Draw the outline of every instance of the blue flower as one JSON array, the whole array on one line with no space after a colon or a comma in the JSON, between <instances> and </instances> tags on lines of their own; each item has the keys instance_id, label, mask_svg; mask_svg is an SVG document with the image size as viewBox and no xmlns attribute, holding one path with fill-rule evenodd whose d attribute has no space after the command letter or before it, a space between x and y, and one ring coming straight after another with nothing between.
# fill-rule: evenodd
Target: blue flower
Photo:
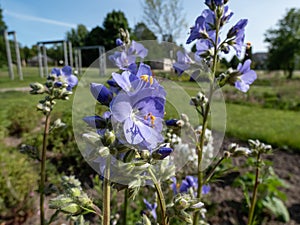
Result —
<instances>
[{"instance_id":1,"label":"blue flower","mask_svg":"<svg viewBox=\"0 0 300 225\"><path fill-rule=\"evenodd\" d=\"M102 84L92 83L90 85L90 90L95 99L100 103L104 105L109 105L113 97L113 93L106 87Z\"/></svg>"},{"instance_id":2,"label":"blue flower","mask_svg":"<svg viewBox=\"0 0 300 225\"><path fill-rule=\"evenodd\" d=\"M244 43L245 33L244 35L246 24L247 26L248 20L246 19L242 19L238 21L237 24L232 27L229 31L227 35L227 39L230 39L230 42L232 42L232 45L235 50L236 50L237 56L240 56L241 52Z\"/></svg>"},{"instance_id":3,"label":"blue flower","mask_svg":"<svg viewBox=\"0 0 300 225\"><path fill-rule=\"evenodd\" d=\"M147 65L143 63L140 63L140 65L135 75L133 73L129 71L125 71L121 74L115 73L112 74L113 79L118 86L124 91L128 93L130 95L132 95L139 91L140 89L148 87L161 89L161 87L156 80L156 79L153 78L152 73L150 66Z\"/></svg>"},{"instance_id":4,"label":"blue flower","mask_svg":"<svg viewBox=\"0 0 300 225\"><path fill-rule=\"evenodd\" d=\"M149 210L151 215L152 215L155 220L157 220L156 207L157 209L157 203L152 203L154 204L149 203L146 199L143 199L144 202L146 206L147 210Z\"/></svg>"},{"instance_id":5,"label":"blue flower","mask_svg":"<svg viewBox=\"0 0 300 225\"><path fill-rule=\"evenodd\" d=\"M65 82L67 82L68 86L67 85L67 90L70 91L76 86L78 82L78 78L74 75L72 73L72 68L70 66L66 66L61 69L55 68L52 69L51 74L55 74L58 77L62 77ZM58 87L62 86L62 81L57 81L53 84L56 85Z\"/></svg>"},{"instance_id":6,"label":"blue flower","mask_svg":"<svg viewBox=\"0 0 300 225\"><path fill-rule=\"evenodd\" d=\"M167 126L177 126L178 119L170 119L165 121Z\"/></svg>"},{"instance_id":7,"label":"blue flower","mask_svg":"<svg viewBox=\"0 0 300 225\"><path fill-rule=\"evenodd\" d=\"M124 45L123 41L119 38L117 39L116 40L116 45L119 46L123 46Z\"/></svg>"},{"instance_id":8,"label":"blue flower","mask_svg":"<svg viewBox=\"0 0 300 225\"><path fill-rule=\"evenodd\" d=\"M127 46L125 46L123 47L123 51L117 51L112 55L109 56L109 59L114 62L117 67L123 70L128 70L134 73L136 68L135 62L137 57L145 58L147 56L148 52L148 50L141 44L134 41L132 41L131 45L128 49Z\"/></svg>"},{"instance_id":9,"label":"blue flower","mask_svg":"<svg viewBox=\"0 0 300 225\"><path fill-rule=\"evenodd\" d=\"M175 69L178 74L179 75L180 75L186 70L189 68L191 63L192 63L192 60L185 51L185 53L183 53L180 51L178 51L177 54L177 63L176 61L173 65L174 70Z\"/></svg>"},{"instance_id":10,"label":"blue flower","mask_svg":"<svg viewBox=\"0 0 300 225\"><path fill-rule=\"evenodd\" d=\"M206 32L205 21L205 17L201 15L196 19L195 24L191 29L190 35L185 43L188 44L197 39L199 39L203 37L205 37Z\"/></svg>"},{"instance_id":11,"label":"blue flower","mask_svg":"<svg viewBox=\"0 0 300 225\"><path fill-rule=\"evenodd\" d=\"M112 115L112 121L117 130L116 133L119 137L120 140L131 145L139 145L147 148L151 150L158 146L157 145L163 141L163 137L161 133L163 125L165 98L166 94L162 87L158 89L156 88L146 87L141 89L133 95L130 92L122 91L117 95L112 103L111 102L110 108ZM134 82L141 82L138 80Z\"/></svg>"},{"instance_id":12,"label":"blue flower","mask_svg":"<svg viewBox=\"0 0 300 225\"><path fill-rule=\"evenodd\" d=\"M173 149L171 148L169 143L165 143L161 145L152 153L153 158L155 159L162 160L168 156L173 152Z\"/></svg>"},{"instance_id":13,"label":"blue flower","mask_svg":"<svg viewBox=\"0 0 300 225\"><path fill-rule=\"evenodd\" d=\"M257 76L254 70L251 70L250 66L251 64L251 60L249 59L245 61L243 65L240 63L237 68L237 69L239 72L240 76L238 76L236 81L235 82L235 87L239 90L243 92L247 92L249 90L250 86L257 78Z\"/></svg>"},{"instance_id":14,"label":"blue flower","mask_svg":"<svg viewBox=\"0 0 300 225\"><path fill-rule=\"evenodd\" d=\"M180 186L178 185L176 179L175 177L171 178L173 182L172 181L171 187L175 195L176 194L178 193L178 186L179 186L179 193L188 193L190 189L197 190L198 186L198 180L196 177L190 176L186 176L186 177L182 182ZM210 190L210 186L208 185L203 185L202 188L202 194L208 194L208 193ZM195 197L196 195L196 190L194 193Z\"/></svg>"}]
</instances>

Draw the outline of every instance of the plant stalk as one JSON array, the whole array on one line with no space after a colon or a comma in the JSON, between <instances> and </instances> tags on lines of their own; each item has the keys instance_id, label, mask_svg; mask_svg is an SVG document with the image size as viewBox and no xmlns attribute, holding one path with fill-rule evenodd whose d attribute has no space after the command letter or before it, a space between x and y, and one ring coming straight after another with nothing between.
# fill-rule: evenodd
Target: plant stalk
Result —
<instances>
[{"instance_id":1,"label":"plant stalk","mask_svg":"<svg viewBox=\"0 0 300 225\"><path fill-rule=\"evenodd\" d=\"M128 203L128 189L126 189L124 195L124 202L123 217L123 225L127 225L127 219Z\"/></svg>"},{"instance_id":2,"label":"plant stalk","mask_svg":"<svg viewBox=\"0 0 300 225\"><path fill-rule=\"evenodd\" d=\"M203 150L205 138L205 133L207 126L211 103L214 90L214 83L217 66L218 54L218 42L219 36L220 22L220 18L217 18L216 23L216 34L215 39L213 60L212 71L210 82L210 86L208 96L208 102L207 102L203 116L203 121L202 130L200 136L200 143L197 144L198 160L198 183L197 198L201 201L202 193L203 179L202 164ZM193 225L198 225L199 223L199 210L194 213L193 221Z\"/></svg>"},{"instance_id":3,"label":"plant stalk","mask_svg":"<svg viewBox=\"0 0 300 225\"><path fill-rule=\"evenodd\" d=\"M40 175L41 177L39 190L40 192L40 224L43 225L45 224L45 216L44 201L45 195L44 197L45 192L45 188L46 172L46 160L47 142L47 138L49 133L50 121L50 114L49 112L46 116L44 131L43 136L43 142L41 155L40 160L41 158L41 170Z\"/></svg>"},{"instance_id":4,"label":"plant stalk","mask_svg":"<svg viewBox=\"0 0 300 225\"><path fill-rule=\"evenodd\" d=\"M108 156L106 160L105 175L104 174L103 185L103 209L102 207L103 213L103 218L102 225L110 225L110 188L110 180L109 182L110 176L110 156Z\"/></svg>"},{"instance_id":5,"label":"plant stalk","mask_svg":"<svg viewBox=\"0 0 300 225\"><path fill-rule=\"evenodd\" d=\"M252 225L253 221L254 214L255 208L257 197L258 188L259 184L259 168L260 158L260 154L259 152L257 156L256 169L255 182L252 195L251 205L249 210L248 219L248 225Z\"/></svg>"},{"instance_id":6,"label":"plant stalk","mask_svg":"<svg viewBox=\"0 0 300 225\"><path fill-rule=\"evenodd\" d=\"M110 194L111 190L110 181L110 169L111 159L109 155L107 158L105 172L103 188L103 209L102 207L103 213L103 220L102 225L110 225Z\"/></svg>"},{"instance_id":7,"label":"plant stalk","mask_svg":"<svg viewBox=\"0 0 300 225\"><path fill-rule=\"evenodd\" d=\"M164 225L168 225L168 219L166 213L166 207L165 200L160 184L156 178L155 174L153 172L150 167L149 172L149 173L151 177L155 187L156 191L158 195L159 204L161 209L161 224Z\"/></svg>"}]
</instances>

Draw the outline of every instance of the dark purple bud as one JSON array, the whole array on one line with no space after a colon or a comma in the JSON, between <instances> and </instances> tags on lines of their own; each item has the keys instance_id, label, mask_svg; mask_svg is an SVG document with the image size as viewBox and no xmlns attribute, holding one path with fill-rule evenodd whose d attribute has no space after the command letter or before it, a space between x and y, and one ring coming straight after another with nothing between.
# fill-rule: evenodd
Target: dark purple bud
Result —
<instances>
[{"instance_id":1,"label":"dark purple bud","mask_svg":"<svg viewBox=\"0 0 300 225\"><path fill-rule=\"evenodd\" d=\"M168 147L161 147L158 151L158 152L161 156L160 159L163 159L168 156L173 152L173 149Z\"/></svg>"},{"instance_id":2,"label":"dark purple bud","mask_svg":"<svg viewBox=\"0 0 300 225\"><path fill-rule=\"evenodd\" d=\"M111 101L113 97L113 93L107 88L102 84L92 83L90 85L90 89L92 94L97 101L104 105L106 105L108 106Z\"/></svg>"},{"instance_id":3,"label":"dark purple bud","mask_svg":"<svg viewBox=\"0 0 300 225\"><path fill-rule=\"evenodd\" d=\"M123 41L119 38L117 39L116 40L116 45L118 46L122 46L123 45Z\"/></svg>"},{"instance_id":4,"label":"dark purple bud","mask_svg":"<svg viewBox=\"0 0 300 225\"><path fill-rule=\"evenodd\" d=\"M178 120L176 119L169 119L171 120L167 120L165 121L167 126L177 126L177 124Z\"/></svg>"}]
</instances>

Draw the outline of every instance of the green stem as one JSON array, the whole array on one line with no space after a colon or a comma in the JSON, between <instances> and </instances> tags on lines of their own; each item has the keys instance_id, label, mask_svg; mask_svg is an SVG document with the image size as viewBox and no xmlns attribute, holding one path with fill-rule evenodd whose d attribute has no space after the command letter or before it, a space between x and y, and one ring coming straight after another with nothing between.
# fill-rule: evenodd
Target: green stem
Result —
<instances>
[{"instance_id":1,"label":"green stem","mask_svg":"<svg viewBox=\"0 0 300 225\"><path fill-rule=\"evenodd\" d=\"M124 202L123 217L123 225L127 225L127 218L128 202L128 189L126 189L124 195Z\"/></svg>"},{"instance_id":2,"label":"green stem","mask_svg":"<svg viewBox=\"0 0 300 225\"><path fill-rule=\"evenodd\" d=\"M162 225L168 225L168 219L166 213L166 207L165 200L160 184L156 178L156 177L150 167L149 170L148 170L153 182L158 195L159 204L161 209L161 215Z\"/></svg>"},{"instance_id":3,"label":"green stem","mask_svg":"<svg viewBox=\"0 0 300 225\"><path fill-rule=\"evenodd\" d=\"M216 169L222 162L225 158L223 157L222 156L210 171L206 178L205 179L204 184L205 184L210 180L214 173Z\"/></svg>"},{"instance_id":4,"label":"green stem","mask_svg":"<svg viewBox=\"0 0 300 225\"><path fill-rule=\"evenodd\" d=\"M103 213L103 220L102 225L110 225L110 196L111 188L109 178L110 180L110 167L111 159L109 155L107 158L105 171L103 193L103 209L102 207Z\"/></svg>"},{"instance_id":5,"label":"green stem","mask_svg":"<svg viewBox=\"0 0 300 225\"><path fill-rule=\"evenodd\" d=\"M257 198L257 195L259 183L259 168L260 158L260 154L259 152L257 156L256 169L255 182L252 195L251 205L249 210L248 219L248 225L252 225L253 221L254 212Z\"/></svg>"},{"instance_id":6,"label":"green stem","mask_svg":"<svg viewBox=\"0 0 300 225\"><path fill-rule=\"evenodd\" d=\"M200 200L202 196L203 177L202 166L203 149L205 138L205 132L207 127L209 114L211 105L212 98L214 90L214 81L217 67L218 53L218 44L220 24L220 18L217 18L216 25L216 32L214 48L213 62L212 69L212 73L210 79L210 84L208 96L208 102L207 102L203 116L203 120L202 131L200 137L200 143L197 144L198 160L198 183L197 198ZM199 223L199 211L198 211L194 213L193 223L194 225L198 225Z\"/></svg>"},{"instance_id":7,"label":"green stem","mask_svg":"<svg viewBox=\"0 0 300 225\"><path fill-rule=\"evenodd\" d=\"M45 218L44 199L45 188L46 172L46 160L47 142L47 138L49 133L50 119L50 113L46 115L44 131L43 136L43 143L41 155L41 168L40 175L41 177L39 190L40 192L40 224L43 225L45 224Z\"/></svg>"}]
</instances>

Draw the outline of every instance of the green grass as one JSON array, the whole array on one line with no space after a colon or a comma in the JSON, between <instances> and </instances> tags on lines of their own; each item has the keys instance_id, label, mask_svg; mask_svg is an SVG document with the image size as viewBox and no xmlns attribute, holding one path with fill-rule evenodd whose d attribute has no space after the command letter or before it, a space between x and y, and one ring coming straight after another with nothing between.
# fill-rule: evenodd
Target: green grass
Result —
<instances>
[{"instance_id":1,"label":"green grass","mask_svg":"<svg viewBox=\"0 0 300 225\"><path fill-rule=\"evenodd\" d=\"M300 150L300 140L299 136L300 126L300 119L299 112L288 111L282 110L268 109L251 106L247 106L232 104L226 104L227 112L227 125L226 134L229 136L236 137L241 140L254 139L259 139L269 144L280 147L286 147L294 149Z\"/></svg>"}]
</instances>

